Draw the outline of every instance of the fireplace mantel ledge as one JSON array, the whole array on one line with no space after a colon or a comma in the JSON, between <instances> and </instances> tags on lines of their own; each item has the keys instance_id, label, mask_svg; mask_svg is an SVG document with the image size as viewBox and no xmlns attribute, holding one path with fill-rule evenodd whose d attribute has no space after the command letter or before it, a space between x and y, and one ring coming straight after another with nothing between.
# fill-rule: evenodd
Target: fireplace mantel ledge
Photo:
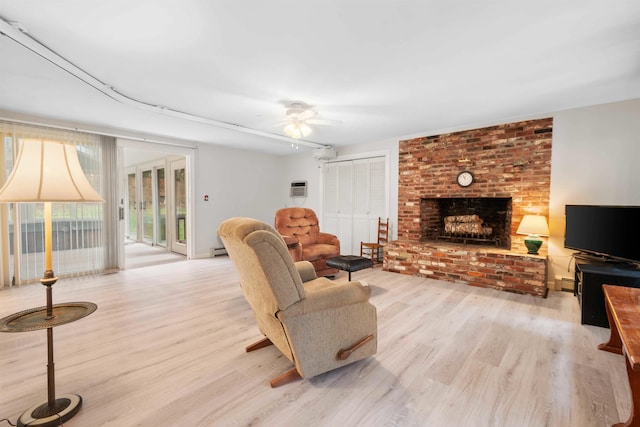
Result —
<instances>
[{"instance_id":1,"label":"fireplace mantel ledge","mask_svg":"<svg viewBox=\"0 0 640 427\"><path fill-rule=\"evenodd\" d=\"M547 259L547 250L544 244L540 249L538 254L529 254L525 252L514 251L488 245L481 245L457 243L444 241L417 241L398 240L389 242L394 245L399 245L408 248L414 248L423 251L431 251L435 250L448 253L465 254L473 253L480 254L484 253L491 254L496 254L521 258L524 257L528 258L543 259Z\"/></svg>"}]
</instances>

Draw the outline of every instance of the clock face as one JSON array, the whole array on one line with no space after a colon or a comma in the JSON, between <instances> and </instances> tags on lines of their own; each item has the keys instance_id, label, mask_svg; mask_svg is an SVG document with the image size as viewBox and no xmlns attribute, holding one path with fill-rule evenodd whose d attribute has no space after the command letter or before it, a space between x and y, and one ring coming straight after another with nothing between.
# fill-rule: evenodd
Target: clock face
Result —
<instances>
[{"instance_id":1,"label":"clock face","mask_svg":"<svg viewBox=\"0 0 640 427\"><path fill-rule=\"evenodd\" d=\"M457 182L460 186L464 187L468 187L469 186L474 182L474 178L472 173L467 171L462 171L464 172L459 173L457 177Z\"/></svg>"}]
</instances>

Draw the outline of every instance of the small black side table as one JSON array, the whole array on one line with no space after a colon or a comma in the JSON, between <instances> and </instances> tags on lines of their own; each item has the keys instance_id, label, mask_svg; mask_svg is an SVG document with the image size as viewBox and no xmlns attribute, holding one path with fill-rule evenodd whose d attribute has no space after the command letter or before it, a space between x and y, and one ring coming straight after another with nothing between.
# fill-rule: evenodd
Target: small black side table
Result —
<instances>
[{"instance_id":1,"label":"small black side table","mask_svg":"<svg viewBox=\"0 0 640 427\"><path fill-rule=\"evenodd\" d=\"M339 269L340 270L348 272L348 280L351 281L351 273L357 271L367 268L373 268L373 261L368 258L352 255L346 255L326 259L327 266Z\"/></svg>"}]
</instances>

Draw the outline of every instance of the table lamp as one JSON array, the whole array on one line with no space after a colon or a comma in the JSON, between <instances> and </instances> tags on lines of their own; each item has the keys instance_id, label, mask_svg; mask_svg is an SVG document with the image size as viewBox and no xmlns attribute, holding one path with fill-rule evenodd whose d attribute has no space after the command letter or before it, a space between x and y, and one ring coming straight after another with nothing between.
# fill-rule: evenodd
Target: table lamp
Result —
<instances>
[{"instance_id":1,"label":"table lamp","mask_svg":"<svg viewBox=\"0 0 640 427\"><path fill-rule=\"evenodd\" d=\"M522 220L516 232L518 234L523 234L527 235L524 242L529 254L537 254L543 242L540 236L549 236L549 230L545 216L535 215L525 215Z\"/></svg>"},{"instance_id":2,"label":"table lamp","mask_svg":"<svg viewBox=\"0 0 640 427\"><path fill-rule=\"evenodd\" d=\"M47 402L36 405L24 412L18 419L18 426L58 426L75 415L81 407L82 401L80 396L72 394L55 397L55 388L53 354L53 327L72 322L90 314L98 308L95 304L87 302L52 304L52 286L57 280L52 269L52 202L103 202L102 197L92 188L81 167L74 144L57 141L50 141L27 139L20 141L20 146L15 165L5 184L0 190L0 202L36 203L44 202L45 273L40 281L46 288L46 306L27 310L0 319L0 332L23 332L43 329L47 329L47 348L48 352L47 379L48 398Z\"/></svg>"}]
</instances>

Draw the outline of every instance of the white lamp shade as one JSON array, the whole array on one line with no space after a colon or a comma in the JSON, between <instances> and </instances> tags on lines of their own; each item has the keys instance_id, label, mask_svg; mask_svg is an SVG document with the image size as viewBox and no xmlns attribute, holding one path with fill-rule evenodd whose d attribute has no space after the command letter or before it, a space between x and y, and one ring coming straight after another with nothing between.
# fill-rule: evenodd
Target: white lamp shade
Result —
<instances>
[{"instance_id":1,"label":"white lamp shade","mask_svg":"<svg viewBox=\"0 0 640 427\"><path fill-rule=\"evenodd\" d=\"M103 198L93 188L87 179L81 167L75 146L64 142L29 139L31 140L22 140L15 165L5 184L0 190L0 202L104 202Z\"/></svg>"},{"instance_id":2,"label":"white lamp shade","mask_svg":"<svg viewBox=\"0 0 640 427\"><path fill-rule=\"evenodd\" d=\"M516 232L518 234L532 235L536 235L549 236L549 230L545 216L535 215L525 215L522 220Z\"/></svg>"}]
</instances>

